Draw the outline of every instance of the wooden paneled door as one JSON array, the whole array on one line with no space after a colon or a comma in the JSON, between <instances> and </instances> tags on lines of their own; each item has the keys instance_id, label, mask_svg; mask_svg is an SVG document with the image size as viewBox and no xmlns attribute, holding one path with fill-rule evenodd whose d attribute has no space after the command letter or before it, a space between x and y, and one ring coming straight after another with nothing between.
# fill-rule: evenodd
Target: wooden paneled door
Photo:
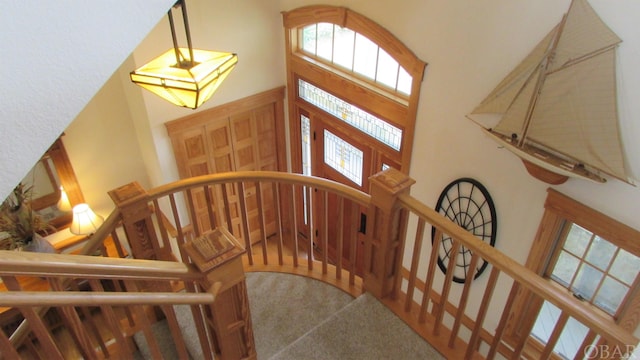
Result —
<instances>
[{"instance_id":1,"label":"wooden paneled door","mask_svg":"<svg viewBox=\"0 0 640 360\"><path fill-rule=\"evenodd\" d=\"M271 104L257 109L230 117L230 123L235 167L235 171L277 170L276 143L274 113ZM275 234L275 209L273 205L274 187L270 184L262 184L259 193L256 184L246 183L243 189L235 189L243 192L249 226L250 238L253 242L260 240L263 227L267 235ZM266 209L264 219L260 218L260 209Z\"/></svg>"},{"instance_id":2,"label":"wooden paneled door","mask_svg":"<svg viewBox=\"0 0 640 360\"><path fill-rule=\"evenodd\" d=\"M361 191L367 192L369 187L368 179L372 174L372 149L354 139L352 135L340 130L321 120L319 115L313 127L314 165L313 169L314 175L335 181L355 188ZM325 252L331 262L336 263L340 257L345 268L355 266L356 273L361 274L363 269L364 226L366 221L364 215L366 210L359 205L348 201L343 206L344 215L351 219L355 218L361 230L358 234L358 240L354 247L349 243L338 244L339 232L344 233L343 238L348 238L353 225L349 222L340 222L338 218L340 214L340 205L336 197L329 194L325 195L315 192L313 199L315 224L321 230L315 234L315 247L322 257ZM323 236L322 231L326 231L326 244Z\"/></svg>"},{"instance_id":3,"label":"wooden paneled door","mask_svg":"<svg viewBox=\"0 0 640 360\"><path fill-rule=\"evenodd\" d=\"M277 144L284 144L284 131L282 112L283 107L281 97L284 93L284 89L277 89L267 96L263 93L191 116L167 123L167 130L171 139L178 168L181 178L224 172L265 170L278 171L284 167L284 149ZM195 217L201 231L214 227L210 224L209 207L214 211L215 226L229 223L228 229L239 239L244 239L247 231L253 244L276 232L276 215L274 189L271 184L262 184L259 190L255 184L235 184L210 188L211 196L207 196L205 189L193 190L188 197L195 207ZM244 208L248 215L248 224L242 224L239 215ZM226 194L227 206L222 200L215 203L212 199L223 199ZM266 216L260 217L260 208L266 209Z\"/></svg>"},{"instance_id":4,"label":"wooden paneled door","mask_svg":"<svg viewBox=\"0 0 640 360\"><path fill-rule=\"evenodd\" d=\"M232 129L227 118L222 118L205 125L205 129L208 136L209 152L209 156L212 160L212 169L209 173L217 173L232 172L236 170L236 166L235 153L233 143ZM232 186L216 187L216 196L211 199L223 199L223 191L225 191L229 203L225 209L222 203L213 204L216 209L216 217L218 224L224 223L224 218L231 222L229 231L238 238L242 238L242 229L239 216L240 212L239 197L236 185ZM207 209L198 207L195 211L199 214L199 218L207 215Z\"/></svg>"},{"instance_id":5,"label":"wooden paneled door","mask_svg":"<svg viewBox=\"0 0 640 360\"><path fill-rule=\"evenodd\" d=\"M206 132L201 128L187 130L177 134L174 139L174 152L177 158L181 158L180 167L183 178L193 177L208 174L213 172L213 164L210 160L210 152ZM201 228L211 226L207 210L207 203L204 189L199 189L191 192L190 200L193 204L196 212L197 223L201 225Z\"/></svg>"}]
</instances>

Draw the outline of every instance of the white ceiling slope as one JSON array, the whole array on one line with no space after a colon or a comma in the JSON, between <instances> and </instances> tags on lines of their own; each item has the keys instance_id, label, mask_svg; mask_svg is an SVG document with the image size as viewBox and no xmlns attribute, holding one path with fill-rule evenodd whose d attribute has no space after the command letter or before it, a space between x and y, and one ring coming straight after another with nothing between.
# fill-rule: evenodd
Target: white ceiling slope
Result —
<instances>
[{"instance_id":1,"label":"white ceiling slope","mask_svg":"<svg viewBox=\"0 0 640 360\"><path fill-rule=\"evenodd\" d=\"M0 0L0 41L3 50L0 59L0 193L0 199L6 197L48 147L85 106L106 81L166 13L176 0L103 0L81 1L72 0L54 1L43 0L25 1Z\"/></svg>"}]
</instances>

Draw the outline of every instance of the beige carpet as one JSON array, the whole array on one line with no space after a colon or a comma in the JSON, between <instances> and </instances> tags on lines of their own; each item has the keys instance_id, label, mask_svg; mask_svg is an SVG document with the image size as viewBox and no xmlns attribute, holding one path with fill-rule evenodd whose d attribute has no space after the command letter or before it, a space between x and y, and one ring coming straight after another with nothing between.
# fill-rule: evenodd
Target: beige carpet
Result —
<instances>
[{"instance_id":1,"label":"beige carpet","mask_svg":"<svg viewBox=\"0 0 640 360\"><path fill-rule=\"evenodd\" d=\"M367 294L361 296L354 300L348 295L334 287L315 280L293 275L269 273L248 273L247 281L258 359L289 360L318 360L341 359L349 360L398 359L445 359L441 355L373 297Z\"/></svg>"},{"instance_id":2,"label":"beige carpet","mask_svg":"<svg viewBox=\"0 0 640 360\"><path fill-rule=\"evenodd\" d=\"M445 359L371 295L365 294L355 299L337 288L309 278L286 274L260 272L247 274L247 286L258 359L289 360L359 360L394 359L406 360ZM189 307L184 305L174 307L192 359L202 359L202 355ZM154 325L154 331L167 359L178 358L166 324L161 322ZM141 351L135 359L152 359L143 336L140 332L134 337Z\"/></svg>"},{"instance_id":3,"label":"beige carpet","mask_svg":"<svg viewBox=\"0 0 640 360\"><path fill-rule=\"evenodd\" d=\"M320 324L332 315L354 300L351 296L336 288L316 280L294 275L274 273L257 272L247 274L247 286L258 359L268 359L281 350Z\"/></svg>"}]
</instances>

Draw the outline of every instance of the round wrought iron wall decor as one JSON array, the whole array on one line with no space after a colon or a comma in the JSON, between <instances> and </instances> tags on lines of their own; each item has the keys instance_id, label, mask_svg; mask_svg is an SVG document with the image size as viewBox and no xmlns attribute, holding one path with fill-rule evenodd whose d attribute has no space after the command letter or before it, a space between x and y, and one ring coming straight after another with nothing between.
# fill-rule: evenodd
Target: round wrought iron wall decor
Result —
<instances>
[{"instance_id":1,"label":"round wrought iron wall decor","mask_svg":"<svg viewBox=\"0 0 640 360\"><path fill-rule=\"evenodd\" d=\"M439 196L435 210L482 240L494 247L497 233L497 218L494 203L486 188L477 180L470 178L460 178L447 185ZM473 254L471 250L461 245L459 249L455 264L453 280L458 283L464 283L467 276ZM446 274L454 240L447 234L442 234L438 254L438 266ZM486 268L488 264L485 260L481 259L476 266L474 279L478 278ZM436 237L436 230L432 227L432 245Z\"/></svg>"}]
</instances>

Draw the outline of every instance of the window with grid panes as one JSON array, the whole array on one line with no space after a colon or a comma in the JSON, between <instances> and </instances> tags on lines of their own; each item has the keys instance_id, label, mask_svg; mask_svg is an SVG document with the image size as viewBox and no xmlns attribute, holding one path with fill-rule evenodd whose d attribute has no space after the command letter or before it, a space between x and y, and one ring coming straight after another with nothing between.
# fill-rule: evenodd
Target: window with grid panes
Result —
<instances>
[{"instance_id":1,"label":"window with grid panes","mask_svg":"<svg viewBox=\"0 0 640 360\"><path fill-rule=\"evenodd\" d=\"M597 313L605 315L632 334L637 330L640 318L640 288L640 232L554 190L549 188L544 212L537 235L527 261L527 267L570 292L577 298L586 303ZM527 326L531 329L530 334L535 340L528 349L533 354L550 338L561 311L551 303L537 300L522 292L516 296L511 317L510 334L514 339L529 333ZM553 359L574 359L603 341L575 319L570 318L559 337L554 350Z\"/></svg>"}]
</instances>

